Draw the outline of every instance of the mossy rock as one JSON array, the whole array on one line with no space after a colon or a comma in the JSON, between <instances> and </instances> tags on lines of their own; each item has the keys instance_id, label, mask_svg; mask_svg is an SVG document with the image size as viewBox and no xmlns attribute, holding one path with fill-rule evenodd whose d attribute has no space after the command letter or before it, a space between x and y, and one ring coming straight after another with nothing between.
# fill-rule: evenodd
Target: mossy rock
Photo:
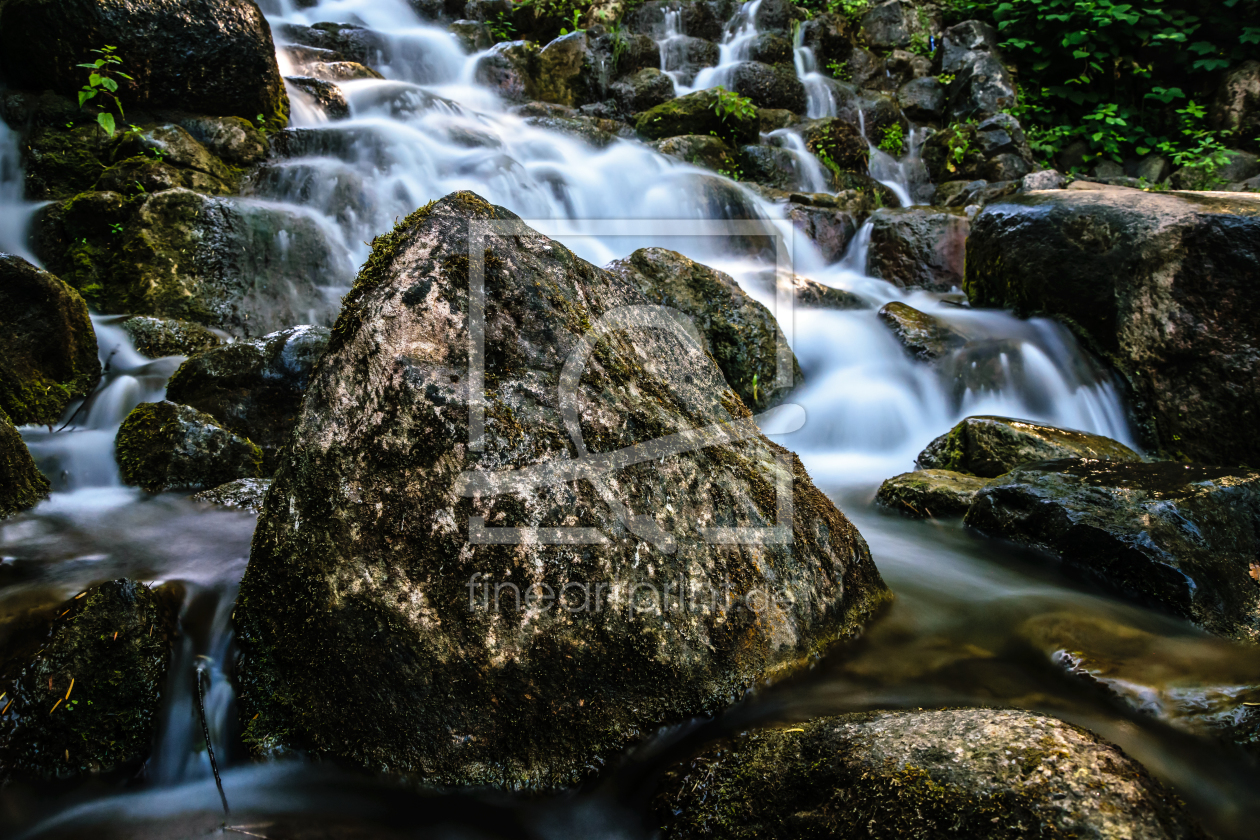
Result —
<instances>
[{"instance_id":1,"label":"mossy rock","mask_svg":"<svg viewBox=\"0 0 1260 840\"><path fill-rule=\"evenodd\" d=\"M236 480L214 488L196 493L191 497L195 500L205 502L223 507L258 514L261 510L266 494L272 483L270 479L260 479L246 478Z\"/></svg>"},{"instance_id":2,"label":"mossy rock","mask_svg":"<svg viewBox=\"0 0 1260 840\"><path fill-rule=\"evenodd\" d=\"M823 118L802 123L797 128L808 150L817 157L836 176L845 173L867 174L869 169L870 146L857 127L846 121L836 118Z\"/></svg>"},{"instance_id":3,"label":"mossy rock","mask_svg":"<svg viewBox=\"0 0 1260 840\"><path fill-rule=\"evenodd\" d=\"M706 838L717 840L828 838L839 840L944 840L964 837L973 840L1071 840L1139 837L1154 840L1207 840L1207 836L1175 795L1117 747L1080 728L1041 714L1016 710L962 709L957 710L876 712L821 718L779 728L739 734L729 743L711 749L666 774L654 804L663 839Z\"/></svg>"},{"instance_id":4,"label":"mossy rock","mask_svg":"<svg viewBox=\"0 0 1260 840\"><path fill-rule=\"evenodd\" d=\"M116 456L124 482L154 493L172 490L204 490L241 478L258 478L262 475L263 452L251 442L222 428L213 418L190 407L164 401L159 403L141 403L124 419L116 439Z\"/></svg>"},{"instance_id":5,"label":"mossy rock","mask_svg":"<svg viewBox=\"0 0 1260 840\"><path fill-rule=\"evenodd\" d=\"M726 173L734 172L740 163L733 149L720 138L710 135L681 135L664 139L653 144L657 151L681 161L706 168L715 172Z\"/></svg>"},{"instance_id":6,"label":"mossy rock","mask_svg":"<svg viewBox=\"0 0 1260 840\"><path fill-rule=\"evenodd\" d=\"M1068 458L1099 459L1125 462L1141 460L1141 456L1125 445L1107 437L1010 418L991 416L975 416L966 418L945 434L933 440L918 456L917 465L921 468L959 471L987 478L994 478L1022 465L1039 461Z\"/></svg>"},{"instance_id":7,"label":"mossy rock","mask_svg":"<svg viewBox=\"0 0 1260 840\"><path fill-rule=\"evenodd\" d=\"M49 495L50 483L37 468L24 441L7 416L0 409L0 519L17 512L32 507Z\"/></svg>"},{"instance_id":8,"label":"mossy rock","mask_svg":"<svg viewBox=\"0 0 1260 840\"><path fill-rule=\"evenodd\" d=\"M981 148L976 125L969 123L955 123L932 134L923 144L920 155L933 183L939 183L962 180L967 181L988 179L988 159Z\"/></svg>"},{"instance_id":9,"label":"mossy rock","mask_svg":"<svg viewBox=\"0 0 1260 840\"><path fill-rule=\"evenodd\" d=\"M95 334L84 299L72 288L51 274L14 255L0 254L0 407L16 425L55 423L73 399L87 396L98 384L101 371Z\"/></svg>"},{"instance_id":10,"label":"mossy rock","mask_svg":"<svg viewBox=\"0 0 1260 840\"><path fill-rule=\"evenodd\" d=\"M756 115L746 118L731 113L724 118L717 113L719 94L716 90L707 89L676 98L636 115L634 126L637 132L648 139L655 140L684 135L714 135L735 146L756 142L759 138L760 118Z\"/></svg>"},{"instance_id":11,"label":"mossy rock","mask_svg":"<svg viewBox=\"0 0 1260 840\"><path fill-rule=\"evenodd\" d=\"M948 355L966 343L966 337L940 319L897 301L893 301L881 308L877 314L878 318L887 326L910 354L923 361L934 361Z\"/></svg>"},{"instance_id":12,"label":"mossy rock","mask_svg":"<svg viewBox=\"0 0 1260 840\"><path fill-rule=\"evenodd\" d=\"M947 470L925 469L898 475L883 482L876 494L876 504L916 518L960 517L964 515L979 491L988 484L988 480L972 475Z\"/></svg>"},{"instance_id":13,"label":"mossy rock","mask_svg":"<svg viewBox=\"0 0 1260 840\"><path fill-rule=\"evenodd\" d=\"M148 358L153 359L176 355L190 356L222 345L224 340L215 332L199 324L185 321L157 318L149 316L134 316L124 320L119 324L131 340L137 351Z\"/></svg>"},{"instance_id":14,"label":"mossy rock","mask_svg":"<svg viewBox=\"0 0 1260 840\"><path fill-rule=\"evenodd\" d=\"M43 632L24 634L23 644L8 647L0 658L0 685L5 691L6 714L0 720L0 776L7 782L42 783L67 782L89 776L134 774L149 755L166 678L175 615L173 609L141 582L118 580L97 585L57 608L58 615Z\"/></svg>"}]
</instances>

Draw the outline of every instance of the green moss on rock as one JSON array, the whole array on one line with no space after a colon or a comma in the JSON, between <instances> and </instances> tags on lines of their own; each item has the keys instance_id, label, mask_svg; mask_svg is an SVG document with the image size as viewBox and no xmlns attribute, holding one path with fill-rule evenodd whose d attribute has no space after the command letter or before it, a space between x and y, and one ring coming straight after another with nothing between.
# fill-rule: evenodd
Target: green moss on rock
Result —
<instances>
[{"instance_id":1,"label":"green moss on rock","mask_svg":"<svg viewBox=\"0 0 1260 840\"><path fill-rule=\"evenodd\" d=\"M974 476L947 470L925 469L899 475L884 481L876 494L877 504L910 516L921 518L933 517L963 516L979 491L987 485L988 481Z\"/></svg>"},{"instance_id":2,"label":"green moss on rock","mask_svg":"<svg viewBox=\"0 0 1260 840\"><path fill-rule=\"evenodd\" d=\"M220 346L224 340L213 331L199 324L179 320L155 318L148 316L135 316L122 321L120 325L132 341L137 351L148 358L155 359L175 355L189 356Z\"/></svg>"},{"instance_id":3,"label":"green moss on rock","mask_svg":"<svg viewBox=\"0 0 1260 840\"><path fill-rule=\"evenodd\" d=\"M759 134L760 118L756 115L747 118L728 113L724 120L716 111L719 94L714 90L702 90L668 101L641 113L636 117L634 125L637 132L648 139L655 140L684 135L714 135L734 146L757 142Z\"/></svg>"},{"instance_id":4,"label":"green moss on rock","mask_svg":"<svg viewBox=\"0 0 1260 840\"><path fill-rule=\"evenodd\" d=\"M967 340L964 335L940 319L897 301L893 301L882 307L877 314L879 318L892 332L909 353L923 361L936 361L963 346Z\"/></svg>"},{"instance_id":5,"label":"green moss on rock","mask_svg":"<svg viewBox=\"0 0 1260 840\"><path fill-rule=\"evenodd\" d=\"M143 403L132 410L121 426L116 439L116 456L124 482L152 492L175 490L205 490L239 478L258 478L262 475L263 452L253 443L220 427L213 418L190 407L164 401L160 403Z\"/></svg>"},{"instance_id":6,"label":"green moss on rock","mask_svg":"<svg viewBox=\"0 0 1260 840\"><path fill-rule=\"evenodd\" d=\"M0 408L0 518L31 507L49 495L50 484L35 465L24 441L6 414Z\"/></svg>"},{"instance_id":7,"label":"green moss on rock","mask_svg":"<svg viewBox=\"0 0 1260 840\"><path fill-rule=\"evenodd\" d=\"M1142 458L1130 448L1112 439L1097 435L1009 418L990 416L977 416L964 419L947 433L933 440L916 459L920 468L958 471L992 479L1019 466L1039 461L1067 458L1096 459L1116 461L1137 461Z\"/></svg>"}]
</instances>

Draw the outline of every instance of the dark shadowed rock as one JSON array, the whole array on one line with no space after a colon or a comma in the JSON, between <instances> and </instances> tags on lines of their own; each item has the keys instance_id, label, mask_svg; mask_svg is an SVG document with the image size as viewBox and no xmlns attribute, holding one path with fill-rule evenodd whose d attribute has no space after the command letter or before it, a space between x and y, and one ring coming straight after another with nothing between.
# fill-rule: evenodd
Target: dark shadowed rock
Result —
<instances>
[{"instance_id":1,"label":"dark shadowed rock","mask_svg":"<svg viewBox=\"0 0 1260 840\"><path fill-rule=\"evenodd\" d=\"M923 361L934 361L965 345L966 337L939 319L896 300L882 307L877 314L880 320L890 329L911 355Z\"/></svg>"},{"instance_id":2,"label":"dark shadowed rock","mask_svg":"<svg viewBox=\"0 0 1260 840\"><path fill-rule=\"evenodd\" d=\"M1006 114L998 114L977 124L957 123L932 134L925 142L921 151L923 161L935 183L958 180L981 179L992 181L1017 181L1036 168L1024 133L1017 120Z\"/></svg>"},{"instance_id":3,"label":"dark shadowed rock","mask_svg":"<svg viewBox=\"0 0 1260 840\"><path fill-rule=\"evenodd\" d=\"M802 183L803 173L796 157L787 148L756 144L741 146L739 152L740 171L739 176L740 180L749 181L779 189L790 190L798 187Z\"/></svg>"},{"instance_id":4,"label":"dark shadowed rock","mask_svg":"<svg viewBox=\"0 0 1260 840\"><path fill-rule=\"evenodd\" d=\"M808 150L822 161L825 166L837 172L853 172L865 174L869 169L870 145L855 124L836 118L823 118L805 122L795 128L804 141Z\"/></svg>"},{"instance_id":5,"label":"dark shadowed rock","mask_svg":"<svg viewBox=\"0 0 1260 840\"><path fill-rule=\"evenodd\" d=\"M1171 462L1141 463L1083 460L1044 461L1010 471L981 490L966 517L966 523L984 533L1049 551L1069 570L1124 596L1183 618L1213 633L1245 642L1260 643L1260 563L1260 473L1194 466Z\"/></svg>"},{"instance_id":6,"label":"dark shadowed rock","mask_svg":"<svg viewBox=\"0 0 1260 840\"><path fill-rule=\"evenodd\" d=\"M457 40L466 53L474 53L490 48L494 42L494 37L486 23L473 20L457 20L448 25L447 29Z\"/></svg>"},{"instance_id":7,"label":"dark shadowed rock","mask_svg":"<svg viewBox=\"0 0 1260 840\"><path fill-rule=\"evenodd\" d=\"M696 74L703 68L717 66L720 60L720 50L719 45L711 41L689 36L680 36L664 43L663 48L650 41L655 51L655 62L653 66L661 66L663 50L664 69L679 74L679 80L685 84L693 84Z\"/></svg>"},{"instance_id":8,"label":"dark shadowed rock","mask_svg":"<svg viewBox=\"0 0 1260 840\"><path fill-rule=\"evenodd\" d=\"M861 18L861 28L868 45L880 50L889 50L908 47L916 37L921 39L925 48L933 28L928 7L922 7L911 0L886 0L871 6Z\"/></svg>"},{"instance_id":9,"label":"dark shadowed rock","mask_svg":"<svg viewBox=\"0 0 1260 840\"><path fill-rule=\"evenodd\" d=\"M863 310L873 308L871 304L859 295L840 289L827 286L805 277L794 275L795 304L803 307L838 310Z\"/></svg>"},{"instance_id":10,"label":"dark shadowed rock","mask_svg":"<svg viewBox=\"0 0 1260 840\"><path fill-rule=\"evenodd\" d=\"M346 23L321 22L310 26L287 24L280 27L279 33L287 43L305 46L320 51L322 59L329 62L353 62L371 67L387 62L389 57L389 43L386 37L380 33L362 26Z\"/></svg>"},{"instance_id":11,"label":"dark shadowed rock","mask_svg":"<svg viewBox=\"0 0 1260 840\"><path fill-rule=\"evenodd\" d=\"M277 65L270 27L252 0L39 0L8 0L0 10L0 66L11 85L38 90L52 89L65 96L75 96L87 79L78 64L96 60L92 51L107 45L117 46L123 69L135 80L123 81L118 93L127 107L170 108L201 114L243 117L250 120L261 113L273 129L283 128L288 119L288 103Z\"/></svg>"},{"instance_id":12,"label":"dark shadowed rock","mask_svg":"<svg viewBox=\"0 0 1260 840\"><path fill-rule=\"evenodd\" d=\"M332 121L349 118L350 110L344 92L333 82L308 76L288 76L284 79L298 91L300 96L305 96L311 104L323 112Z\"/></svg>"},{"instance_id":13,"label":"dark shadowed rock","mask_svg":"<svg viewBox=\"0 0 1260 840\"><path fill-rule=\"evenodd\" d=\"M792 66L763 64L755 61L747 61L736 66L732 74L730 84L732 90L748 98L758 107L769 109L785 109L802 115L806 109L805 89Z\"/></svg>"},{"instance_id":14,"label":"dark shadowed rock","mask_svg":"<svg viewBox=\"0 0 1260 840\"><path fill-rule=\"evenodd\" d=\"M1020 195L989 206L973 220L967 246L965 289L973 305L1012 308L1021 316L1046 315L1060 318L1128 380L1134 415L1148 444L1209 464L1260 463L1260 439L1253 433L1260 411L1260 289L1252 281L1260 267L1260 200L1242 195L1163 194L1113 188L1105 190L1070 190Z\"/></svg>"},{"instance_id":15,"label":"dark shadowed rock","mask_svg":"<svg viewBox=\"0 0 1260 840\"><path fill-rule=\"evenodd\" d=\"M14 255L0 253L0 409L17 425L55 423L73 398L86 396L96 387L101 373L95 334L85 302L75 290L51 274Z\"/></svg>"},{"instance_id":16,"label":"dark shadowed rock","mask_svg":"<svg viewBox=\"0 0 1260 840\"><path fill-rule=\"evenodd\" d=\"M267 491L272 483L270 479L242 478L192 495L193 500L206 502L228 508L234 508L253 513L260 512Z\"/></svg>"},{"instance_id":17,"label":"dark shadowed rock","mask_svg":"<svg viewBox=\"0 0 1260 840\"><path fill-rule=\"evenodd\" d=\"M684 162L704 167L715 172L733 172L739 164L735 151L721 139L710 135L682 135L668 138L652 144L659 152Z\"/></svg>"},{"instance_id":18,"label":"dark shadowed rock","mask_svg":"<svg viewBox=\"0 0 1260 840\"><path fill-rule=\"evenodd\" d=\"M762 32L749 44L747 56L752 61L767 64L791 64L793 59L793 50L792 41L784 35L777 32Z\"/></svg>"},{"instance_id":19,"label":"dark shadowed rock","mask_svg":"<svg viewBox=\"0 0 1260 840\"><path fill-rule=\"evenodd\" d=\"M237 672L244 739L259 755L297 749L364 767L423 776L429 783L480 783L541 789L574 783L650 729L728 704L756 680L790 668L810 652L858 631L886 594L860 535L812 485L794 458L759 436L668 455L648 443L687 430L737 428L751 417L702 348L630 285L522 226L488 238L470 262L468 232L471 222L518 225L517 216L463 191L421 209L377 240L304 399L302 414L265 503L234 617L243 655ZM740 597L772 582L798 595L769 621L734 605L721 619L690 594L688 613L649 603L630 589L594 591L596 580L631 586L676 581L674 593L738 575ZM791 472L794 517L783 544L709 546L695 528L773 522L778 480ZM528 476L574 464L574 446L606 459L619 451L637 462L540 484ZM469 370L469 315L484 312L484 378ZM470 393L484 409L484 426L470 449ZM485 309L469 298L474 268L484 270ZM584 581L601 607L574 596ZM491 583L482 609L478 581Z\"/></svg>"},{"instance_id":20,"label":"dark shadowed rock","mask_svg":"<svg viewBox=\"0 0 1260 840\"><path fill-rule=\"evenodd\" d=\"M69 781L97 775L135 774L149 755L166 675L175 615L145 584L129 580L117 580L95 586L57 608L58 617L0 653L0 689L4 690L7 710L0 732L0 774L6 782L44 783Z\"/></svg>"},{"instance_id":21,"label":"dark shadowed rock","mask_svg":"<svg viewBox=\"0 0 1260 840\"><path fill-rule=\"evenodd\" d=\"M920 518L935 517L962 516L974 500L977 493L988 484L988 479L949 470L923 469L899 475L884 481L876 493L876 503L880 505L907 515Z\"/></svg>"},{"instance_id":22,"label":"dark shadowed rock","mask_svg":"<svg viewBox=\"0 0 1260 840\"><path fill-rule=\"evenodd\" d=\"M19 511L30 508L49 495L50 484L34 464L28 449L17 430L2 409L0 409L0 519Z\"/></svg>"},{"instance_id":23,"label":"dark shadowed rock","mask_svg":"<svg viewBox=\"0 0 1260 840\"><path fill-rule=\"evenodd\" d=\"M917 457L919 468L953 470L990 478L1001 475L1016 467L1039 461L1069 458L1122 461L1139 461L1141 456L1125 445L1106 437L1009 418L989 416L975 416L964 419L947 433L933 440Z\"/></svg>"},{"instance_id":24,"label":"dark shadowed rock","mask_svg":"<svg viewBox=\"0 0 1260 840\"><path fill-rule=\"evenodd\" d=\"M859 226L859 220L850 212L834 207L822 207L793 203L788 206L787 215L797 229L811 240L818 248L824 259L829 263L837 262L843 257Z\"/></svg>"},{"instance_id":25,"label":"dark shadowed rock","mask_svg":"<svg viewBox=\"0 0 1260 840\"><path fill-rule=\"evenodd\" d=\"M872 216L871 238L867 269L872 276L879 277L905 289L920 288L943 292L963 285L964 261L969 222L964 213L939 211L917 208L881 209Z\"/></svg>"},{"instance_id":26,"label":"dark shadowed rock","mask_svg":"<svg viewBox=\"0 0 1260 840\"><path fill-rule=\"evenodd\" d=\"M209 415L226 429L253 442L263 451L263 473L271 474L278 465L279 451L287 441L315 366L327 348L331 332L325 327L299 326L271 334L259 339L224 345L193 356L183 363L171 378L167 387L167 398Z\"/></svg>"},{"instance_id":27,"label":"dark shadowed rock","mask_svg":"<svg viewBox=\"0 0 1260 840\"><path fill-rule=\"evenodd\" d=\"M941 119L946 101L946 88L934 77L927 76L913 79L902 85L897 94L898 104L909 118L918 122L933 122Z\"/></svg>"},{"instance_id":28,"label":"dark shadowed rock","mask_svg":"<svg viewBox=\"0 0 1260 840\"><path fill-rule=\"evenodd\" d=\"M1256 151L1257 139L1260 135L1260 61L1252 59L1241 63L1226 73L1218 85L1209 115L1212 127L1218 130L1232 130L1240 143L1249 144Z\"/></svg>"},{"instance_id":29,"label":"dark shadowed rock","mask_svg":"<svg viewBox=\"0 0 1260 840\"><path fill-rule=\"evenodd\" d=\"M149 358L154 359L174 355L191 355L223 344L223 339L213 331L201 325L185 321L161 319L147 316L136 316L123 320L120 325L132 341L137 351Z\"/></svg>"},{"instance_id":30,"label":"dark shadowed rock","mask_svg":"<svg viewBox=\"0 0 1260 840\"><path fill-rule=\"evenodd\" d=\"M789 0L762 0L756 11L753 22L759 32L791 33L794 24L806 16L802 10ZM741 12L748 10L746 6Z\"/></svg>"},{"instance_id":31,"label":"dark shadowed rock","mask_svg":"<svg viewBox=\"0 0 1260 840\"><path fill-rule=\"evenodd\" d=\"M656 68L646 68L611 85L610 90L625 113L636 113L647 110L675 98L674 83L670 77Z\"/></svg>"},{"instance_id":32,"label":"dark shadowed rock","mask_svg":"<svg viewBox=\"0 0 1260 840\"><path fill-rule=\"evenodd\" d=\"M833 63L843 66L848 62L854 51L855 34L853 24L846 16L827 13L816 15L812 18L800 24L801 45L812 50L818 68L826 68Z\"/></svg>"},{"instance_id":33,"label":"dark shadowed rock","mask_svg":"<svg viewBox=\"0 0 1260 840\"><path fill-rule=\"evenodd\" d=\"M187 406L164 401L159 403L142 403L129 413L117 434L115 453L123 481L153 493L174 490L205 490L239 478L260 478L263 457L261 450L249 441L219 426L212 417Z\"/></svg>"},{"instance_id":34,"label":"dark shadowed rock","mask_svg":"<svg viewBox=\"0 0 1260 840\"><path fill-rule=\"evenodd\" d=\"M644 248L636 251L627 258L610 263L605 269L627 284L636 288L652 303L674 308L692 318L703 339L705 351L713 357L729 385L753 411L763 411L781 402L801 378L799 367L775 318L765 307L747 295L730 275L693 261L679 253L662 248ZM777 380L780 351L787 353L792 382L780 387Z\"/></svg>"},{"instance_id":35,"label":"dark shadowed rock","mask_svg":"<svg viewBox=\"0 0 1260 840\"><path fill-rule=\"evenodd\" d=\"M874 712L816 719L787 727L746 733L670 771L654 803L664 838L859 837L881 840L960 837L1005 840L1064 837L1097 840L1126 837L1159 840L1207 840L1179 799L1115 746L1082 729L1034 712L986 709Z\"/></svg>"},{"instance_id":36,"label":"dark shadowed rock","mask_svg":"<svg viewBox=\"0 0 1260 840\"><path fill-rule=\"evenodd\" d=\"M972 20L960 23L944 31L941 40L941 72L956 76L950 86L949 115L955 119L982 119L1014 106L1017 100L1017 92L1013 81L1003 65L998 45L1000 38L995 30L987 24Z\"/></svg>"}]
</instances>

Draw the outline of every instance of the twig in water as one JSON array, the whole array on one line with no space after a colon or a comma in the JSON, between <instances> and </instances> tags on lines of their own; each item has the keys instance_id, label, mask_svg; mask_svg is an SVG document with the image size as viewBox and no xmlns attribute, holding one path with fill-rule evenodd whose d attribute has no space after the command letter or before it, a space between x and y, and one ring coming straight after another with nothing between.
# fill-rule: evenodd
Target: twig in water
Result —
<instances>
[{"instance_id":1,"label":"twig in water","mask_svg":"<svg viewBox=\"0 0 1260 840\"><path fill-rule=\"evenodd\" d=\"M195 675L198 708L205 742L215 781L222 803L225 815L231 813L227 802L216 761L206 718L202 678L205 673L204 657L198 657Z\"/></svg>"}]
</instances>

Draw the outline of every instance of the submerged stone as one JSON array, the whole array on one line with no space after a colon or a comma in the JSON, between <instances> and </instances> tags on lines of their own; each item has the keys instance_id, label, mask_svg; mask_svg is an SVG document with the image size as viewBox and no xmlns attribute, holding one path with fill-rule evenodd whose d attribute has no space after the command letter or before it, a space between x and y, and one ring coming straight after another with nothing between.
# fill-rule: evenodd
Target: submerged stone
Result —
<instances>
[{"instance_id":1,"label":"submerged stone","mask_svg":"<svg viewBox=\"0 0 1260 840\"><path fill-rule=\"evenodd\" d=\"M423 208L377 239L303 400L303 409L264 505L234 616L242 655L237 673L244 738L257 755L298 750L364 767L419 776L432 783L551 788L573 784L655 727L726 706L754 684L784 673L832 643L854 636L889 595L858 532L812 484L795 457L756 433L748 411L698 342L627 282L574 256L566 247L526 228L515 215L461 191ZM494 228L469 260L469 227ZM470 337L469 318L485 324Z\"/></svg>"},{"instance_id":2,"label":"submerged stone","mask_svg":"<svg viewBox=\"0 0 1260 840\"><path fill-rule=\"evenodd\" d=\"M27 633L15 649L12 638L0 661L0 689L5 690L5 714L0 720L0 778L7 782L46 783L99 775L136 773L149 755L166 676L175 615L145 584L130 580L117 580L97 585L60 606L47 631Z\"/></svg>"},{"instance_id":3,"label":"submerged stone","mask_svg":"<svg viewBox=\"0 0 1260 840\"><path fill-rule=\"evenodd\" d=\"M940 319L897 301L893 301L883 306L876 315L893 333L910 354L923 361L934 361L946 356L966 343L966 337Z\"/></svg>"},{"instance_id":4,"label":"submerged stone","mask_svg":"<svg viewBox=\"0 0 1260 840\"><path fill-rule=\"evenodd\" d=\"M1010 418L991 416L975 416L964 419L948 432L933 440L917 457L919 468L953 470L993 479L1019 466L1039 461L1069 458L1120 461L1139 461L1142 457L1125 445L1107 437Z\"/></svg>"},{"instance_id":5,"label":"submerged stone","mask_svg":"<svg viewBox=\"0 0 1260 840\"><path fill-rule=\"evenodd\" d=\"M101 370L95 333L83 298L72 288L51 274L14 255L0 253L0 412L6 413L14 424L54 424L73 399L87 396L99 382Z\"/></svg>"},{"instance_id":6,"label":"submerged stone","mask_svg":"<svg viewBox=\"0 0 1260 840\"><path fill-rule=\"evenodd\" d=\"M240 478L255 478L260 476L263 458L262 451L250 441L220 427L212 417L187 406L164 401L159 403L142 403L130 412L120 427L116 440L116 456L124 482L154 493L175 490L203 490Z\"/></svg>"},{"instance_id":7,"label":"submerged stone","mask_svg":"<svg viewBox=\"0 0 1260 840\"><path fill-rule=\"evenodd\" d=\"M934 711L888 711L819 718L783 728L744 733L669 772L654 803L664 839L688 838L832 837L880 840L959 837L1010 840L1029 838L1132 838L1206 840L1206 835L1174 795L1114 745L1078 727L1033 712L989 709L955 709Z\"/></svg>"},{"instance_id":8,"label":"submerged stone","mask_svg":"<svg viewBox=\"0 0 1260 840\"><path fill-rule=\"evenodd\" d=\"M0 409L0 519L20 511L32 507L49 495L50 484L34 464L28 449L17 430L2 409Z\"/></svg>"},{"instance_id":9,"label":"submerged stone","mask_svg":"<svg viewBox=\"0 0 1260 840\"><path fill-rule=\"evenodd\" d=\"M779 404L802 378L799 365L774 317L765 306L754 300L727 274L696 262L679 253L662 248L638 249L627 258L609 263L606 270L640 291L650 302L676 309L692 319L702 338L704 350L712 356L730 386L752 411L759 412ZM778 374L780 363L786 367L788 382L780 383Z\"/></svg>"},{"instance_id":10,"label":"submerged stone","mask_svg":"<svg viewBox=\"0 0 1260 840\"><path fill-rule=\"evenodd\" d=\"M324 327L300 326L276 332L259 339L237 342L208 350L191 357L180 366L167 384L167 399L208 414L229 431L248 439L262 449L264 474L271 474L278 464L279 451L287 441L300 409L302 397L314 368L328 346L330 331Z\"/></svg>"},{"instance_id":11,"label":"submerged stone","mask_svg":"<svg viewBox=\"0 0 1260 840\"><path fill-rule=\"evenodd\" d=\"M979 491L988 484L988 479L954 471L937 469L924 469L898 475L883 482L876 494L876 503L904 514L920 518L933 517L962 516L970 506Z\"/></svg>"}]
</instances>

